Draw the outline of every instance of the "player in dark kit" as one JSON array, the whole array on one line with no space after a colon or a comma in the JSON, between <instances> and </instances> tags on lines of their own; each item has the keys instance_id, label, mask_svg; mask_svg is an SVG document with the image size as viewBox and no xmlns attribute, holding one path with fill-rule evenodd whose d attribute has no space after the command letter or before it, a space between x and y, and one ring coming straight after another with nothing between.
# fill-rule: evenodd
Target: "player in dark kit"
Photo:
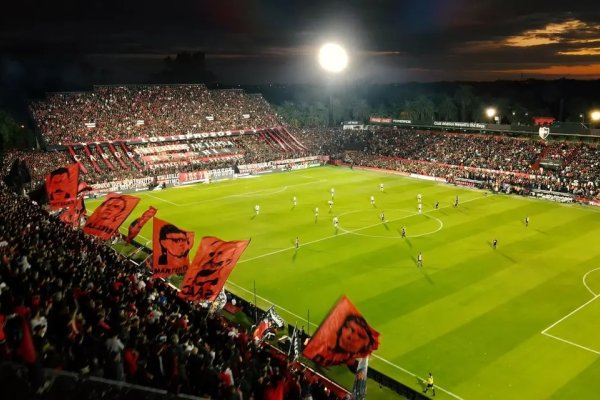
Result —
<instances>
[{"instance_id":1,"label":"player in dark kit","mask_svg":"<svg viewBox=\"0 0 600 400\"><path fill-rule=\"evenodd\" d=\"M493 242L493 249L496 249L497 247L498 240L496 239L494 239Z\"/></svg>"},{"instance_id":2,"label":"player in dark kit","mask_svg":"<svg viewBox=\"0 0 600 400\"><path fill-rule=\"evenodd\" d=\"M404 226L401 229L401 236L402 238L406 238L406 230Z\"/></svg>"}]
</instances>

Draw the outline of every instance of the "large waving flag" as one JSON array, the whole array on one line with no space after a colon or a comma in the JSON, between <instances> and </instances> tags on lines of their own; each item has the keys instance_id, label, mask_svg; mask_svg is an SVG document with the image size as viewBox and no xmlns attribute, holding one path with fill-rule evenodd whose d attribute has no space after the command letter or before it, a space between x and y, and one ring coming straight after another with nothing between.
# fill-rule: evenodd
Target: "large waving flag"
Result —
<instances>
[{"instance_id":1,"label":"large waving flag","mask_svg":"<svg viewBox=\"0 0 600 400\"><path fill-rule=\"evenodd\" d=\"M93 213L87 221L83 229L84 232L98 237L103 240L107 240L111 238L140 201L140 199L134 196L110 193L107 198Z\"/></svg>"},{"instance_id":2,"label":"large waving flag","mask_svg":"<svg viewBox=\"0 0 600 400\"><path fill-rule=\"evenodd\" d=\"M234 241L224 241L215 237L202 237L200 247L191 266L185 275L179 296L185 299L196 301L214 301L223 287L228 277L241 255L247 247L250 241L248 240Z\"/></svg>"},{"instance_id":3,"label":"large waving flag","mask_svg":"<svg viewBox=\"0 0 600 400\"><path fill-rule=\"evenodd\" d=\"M78 193L79 175L79 165L75 163L76 164L69 164L68 166L59 168L53 171L45 177L45 183L50 209L54 210L68 207L75 202Z\"/></svg>"},{"instance_id":4,"label":"large waving flag","mask_svg":"<svg viewBox=\"0 0 600 400\"><path fill-rule=\"evenodd\" d=\"M370 327L358 310L349 300L346 296L342 296L315 333L303 352L304 356L323 366L335 365L348 362L356 358L365 357L378 348L379 344L379 333Z\"/></svg>"},{"instance_id":5,"label":"large waving flag","mask_svg":"<svg viewBox=\"0 0 600 400\"><path fill-rule=\"evenodd\" d=\"M127 243L131 243L133 239L137 236L145 224L152 218L156 215L157 209L151 206L141 215L141 216L137 218L129 224L128 234L125 240Z\"/></svg>"},{"instance_id":6,"label":"large waving flag","mask_svg":"<svg viewBox=\"0 0 600 400\"><path fill-rule=\"evenodd\" d=\"M153 220L153 273L154 277L167 277L174 274L184 274L189 268L189 253L193 246L195 236L194 232L186 231L179 228L172 224L154 217Z\"/></svg>"},{"instance_id":7,"label":"large waving flag","mask_svg":"<svg viewBox=\"0 0 600 400\"><path fill-rule=\"evenodd\" d=\"M79 227L81 219L86 213L86 209L83 197L78 197L75 203L73 203L64 211L59 215L59 219L66 224L71 225L75 227Z\"/></svg>"}]
</instances>

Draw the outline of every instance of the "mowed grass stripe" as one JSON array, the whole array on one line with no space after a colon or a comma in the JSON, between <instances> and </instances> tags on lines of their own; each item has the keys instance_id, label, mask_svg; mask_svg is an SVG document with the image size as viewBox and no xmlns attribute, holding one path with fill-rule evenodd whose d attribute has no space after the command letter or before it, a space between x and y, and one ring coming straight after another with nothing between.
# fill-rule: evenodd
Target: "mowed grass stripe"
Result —
<instances>
[{"instance_id":1,"label":"mowed grass stripe","mask_svg":"<svg viewBox=\"0 0 600 400\"><path fill-rule=\"evenodd\" d=\"M600 255L600 250L595 244L600 234L600 213L593 209L501 195L491 195L476 201L465 201L484 196L482 192L373 172L326 167L317 169L264 176L257 178L202 185L151 193L173 203L189 205L181 208L140 194L143 200L134 215L151 203L159 208L159 217L196 231L197 237L210 234L229 239L252 237L252 243L232 275L229 288L251 301L253 296L236 287L234 283L251 291L255 280L259 295L305 318L309 309L311 322L318 323L341 293L347 293L374 327L382 333L382 345L377 354L423 377L431 368L440 385L467 399L484 398L520 398L519 393L544 394L533 398L549 398L555 390L567 394L571 384L555 378L554 370L563 371L566 380L574 379L590 367L589 355L581 356L578 349L541 334L542 330L583 303L577 301L590 296L580 280ZM437 234L407 240L360 237L351 234L334 236L331 216L366 208L375 220L381 210L400 215L392 210L416 210L416 193L423 195L423 211L442 220L445 227ZM517 359L549 350L561 355L551 354L546 360L561 360L560 367L544 374L544 367L523 361L518 366ZM374 357L370 364L418 389L417 380ZM391 235L403 222L390 222L389 231L375 222L375 226L363 231L368 234ZM336 189L334 213L328 214L327 203L331 186ZM501 340L500 347L486 358L478 355L481 350ZM413 262L419 250L425 255L425 268L419 270ZM293 250L270 253L290 248L296 235L304 244L297 253ZM353 229L372 217L366 214L356 217ZM511 316L523 329L505 329ZM322 210L318 223L314 224L313 210L316 205ZM261 215L253 219L253 205L261 204ZM499 248L494 252L490 245L494 237L499 238ZM458 193L462 204L455 210L451 205ZM522 225L526 214L533 220L528 229ZM298 196L299 206L292 211L291 197ZM377 207L370 209L369 195L375 195ZM425 229L425 223L416 219L415 229ZM352 222L351 216L341 216L341 224ZM282 312L283 316L292 324L297 318ZM148 238L152 228L149 223L142 233ZM527 379L510 371L528 371ZM510 382L518 389L506 392L505 386ZM434 212L433 205L437 199L443 208ZM589 389L600 390L600 384L588 383ZM470 339L473 351L462 348ZM379 191L379 182L385 183L385 194ZM449 398L441 392L438 397Z\"/></svg>"}]
</instances>

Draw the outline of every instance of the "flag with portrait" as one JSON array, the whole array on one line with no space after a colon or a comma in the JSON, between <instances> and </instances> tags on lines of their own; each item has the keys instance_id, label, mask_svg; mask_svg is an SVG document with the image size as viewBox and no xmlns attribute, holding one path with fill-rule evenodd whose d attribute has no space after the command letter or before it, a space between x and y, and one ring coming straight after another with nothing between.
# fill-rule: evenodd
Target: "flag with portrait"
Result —
<instances>
[{"instance_id":1,"label":"flag with portrait","mask_svg":"<svg viewBox=\"0 0 600 400\"><path fill-rule=\"evenodd\" d=\"M68 207L75 202L78 193L79 177L79 165L75 163L57 169L53 171L45 177L45 185L50 209L55 210Z\"/></svg>"},{"instance_id":2,"label":"flag with portrait","mask_svg":"<svg viewBox=\"0 0 600 400\"><path fill-rule=\"evenodd\" d=\"M151 206L142 214L142 215L130 223L128 230L128 234L125 240L127 243L131 243L133 240L139 233L145 224L156 215L157 209Z\"/></svg>"},{"instance_id":3,"label":"flag with portrait","mask_svg":"<svg viewBox=\"0 0 600 400\"><path fill-rule=\"evenodd\" d=\"M224 241L215 237L209 236L202 238L199 249L193 261L184 278L179 296L185 299L196 301L214 301L223 287L229 275L235 266L238 260L250 242L249 240L229 241Z\"/></svg>"},{"instance_id":4,"label":"flag with portrait","mask_svg":"<svg viewBox=\"0 0 600 400\"><path fill-rule=\"evenodd\" d=\"M346 296L342 296L319 327L303 352L304 356L323 366L335 365L348 362L356 358L365 357L378 348L379 344L379 333L369 326L365 319L357 309Z\"/></svg>"},{"instance_id":5,"label":"flag with portrait","mask_svg":"<svg viewBox=\"0 0 600 400\"><path fill-rule=\"evenodd\" d=\"M177 274L184 274L189 268L189 253L193 247L195 234L194 232L183 230L172 224L163 220L153 217L153 276L162 278Z\"/></svg>"},{"instance_id":6,"label":"flag with portrait","mask_svg":"<svg viewBox=\"0 0 600 400\"><path fill-rule=\"evenodd\" d=\"M110 193L105 200L92 214L88 219L83 229L85 233L93 235L103 240L107 240L111 238L140 201L139 197L114 193Z\"/></svg>"},{"instance_id":7,"label":"flag with portrait","mask_svg":"<svg viewBox=\"0 0 600 400\"><path fill-rule=\"evenodd\" d=\"M59 215L59 219L63 222L74 227L79 227L81 219L86 213L86 209L83 197L78 197L75 203L73 203L65 210Z\"/></svg>"}]
</instances>

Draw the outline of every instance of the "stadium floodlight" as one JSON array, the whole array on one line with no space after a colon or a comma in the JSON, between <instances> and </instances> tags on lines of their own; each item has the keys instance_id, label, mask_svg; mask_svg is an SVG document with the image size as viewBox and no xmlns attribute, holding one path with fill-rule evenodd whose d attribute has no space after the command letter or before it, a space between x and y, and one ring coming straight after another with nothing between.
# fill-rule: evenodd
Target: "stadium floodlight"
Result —
<instances>
[{"instance_id":1,"label":"stadium floodlight","mask_svg":"<svg viewBox=\"0 0 600 400\"><path fill-rule=\"evenodd\" d=\"M591 119L592 121L596 122L600 121L600 110L595 110L590 113Z\"/></svg>"},{"instance_id":2,"label":"stadium floodlight","mask_svg":"<svg viewBox=\"0 0 600 400\"><path fill-rule=\"evenodd\" d=\"M488 118L493 119L493 117L495 117L497 113L496 109L492 107L490 107L486 109L485 112Z\"/></svg>"},{"instance_id":3,"label":"stadium floodlight","mask_svg":"<svg viewBox=\"0 0 600 400\"><path fill-rule=\"evenodd\" d=\"M344 48L339 45L335 43L327 43L320 47L318 57L319 63L323 69L329 72L338 73L343 71L347 67L348 61L348 56Z\"/></svg>"}]
</instances>

